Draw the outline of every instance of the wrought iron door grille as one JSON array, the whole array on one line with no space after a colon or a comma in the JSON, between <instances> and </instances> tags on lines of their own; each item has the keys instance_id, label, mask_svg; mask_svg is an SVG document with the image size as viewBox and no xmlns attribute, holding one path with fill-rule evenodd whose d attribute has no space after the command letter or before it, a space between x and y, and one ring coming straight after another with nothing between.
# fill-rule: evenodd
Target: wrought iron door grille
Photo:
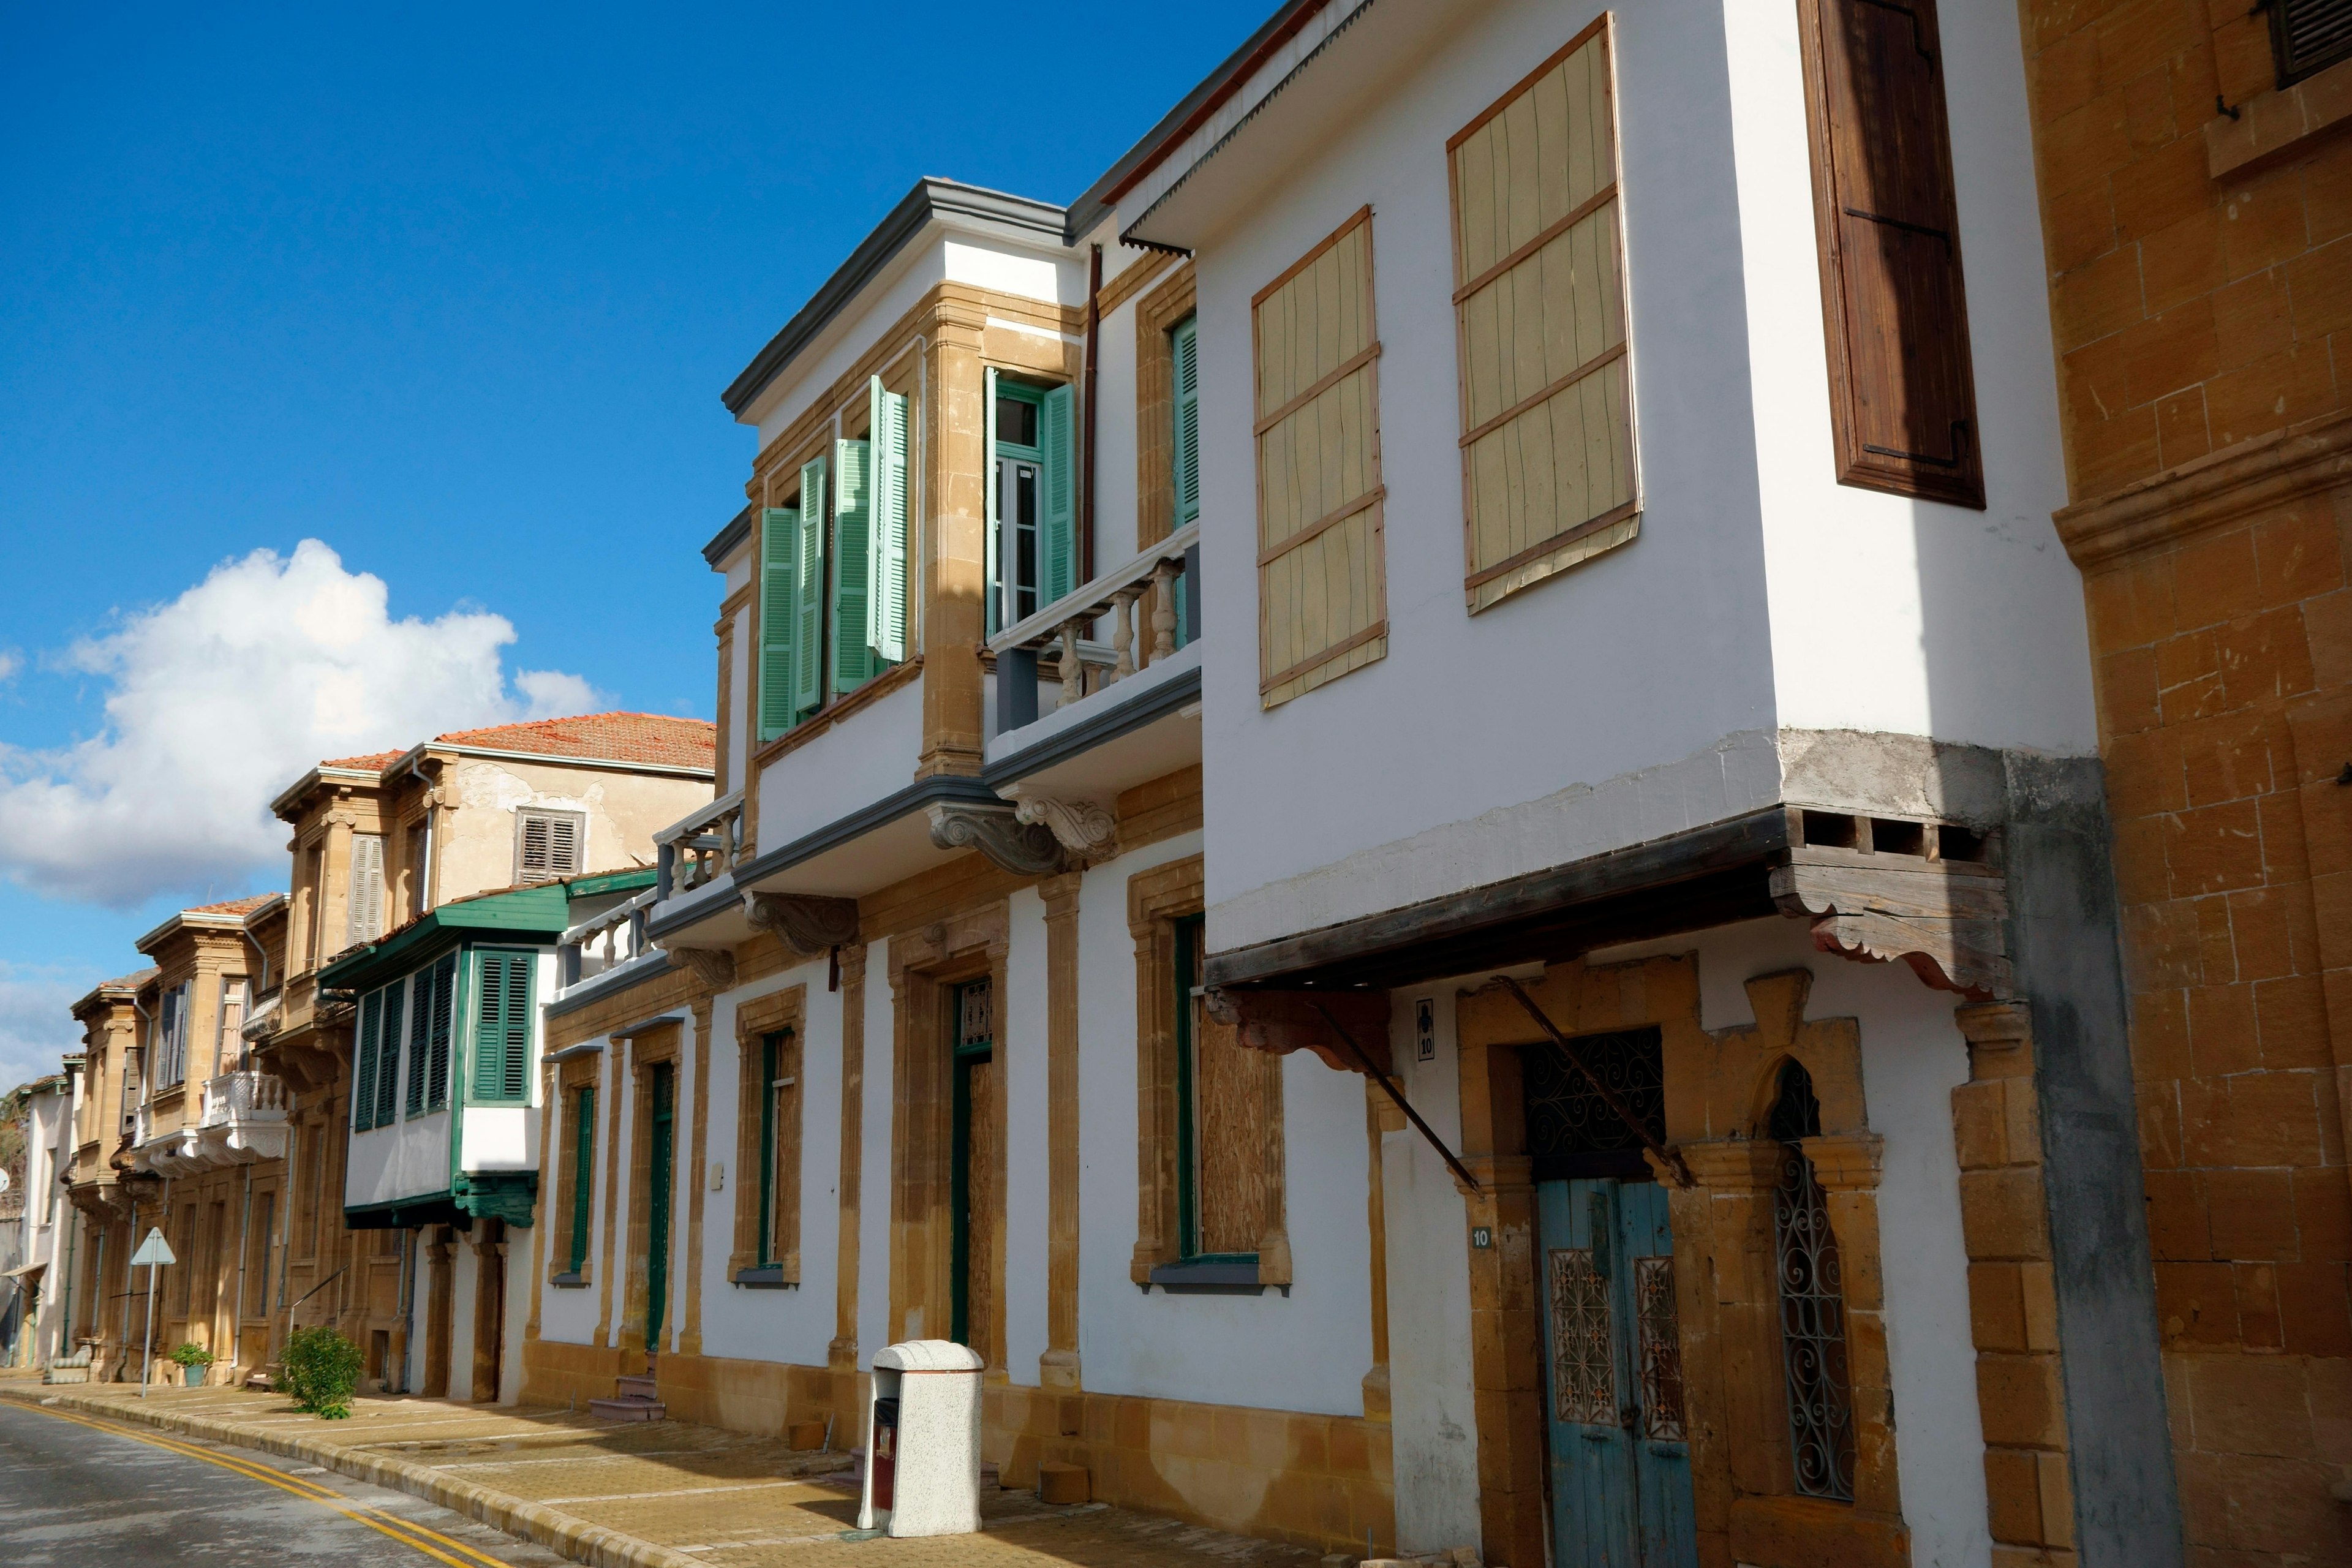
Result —
<instances>
[{"instance_id":1,"label":"wrought iron door grille","mask_svg":"<svg viewBox=\"0 0 2352 1568\"><path fill-rule=\"evenodd\" d=\"M1551 1306L1556 1418L1564 1423L1616 1426L1619 1420L1615 1377L1612 1317L1606 1278L1595 1268L1591 1248L1555 1248L1548 1256Z\"/></svg>"},{"instance_id":2,"label":"wrought iron door grille","mask_svg":"<svg viewBox=\"0 0 2352 1568\"><path fill-rule=\"evenodd\" d=\"M2288 86L2352 54L2352 0L2269 0L2273 47L2280 87Z\"/></svg>"},{"instance_id":3,"label":"wrought iron door grille","mask_svg":"<svg viewBox=\"0 0 2352 1568\"><path fill-rule=\"evenodd\" d=\"M1774 1206L1782 1335L1796 1489L1801 1494L1846 1501L1853 1500L1853 1436L1839 1253L1813 1166L1798 1144L1784 1144L1780 1178L1775 1189Z\"/></svg>"},{"instance_id":4,"label":"wrought iron door grille","mask_svg":"<svg viewBox=\"0 0 2352 1568\"><path fill-rule=\"evenodd\" d=\"M1524 1092L1529 1143L1538 1181L1585 1176L1649 1177L1640 1139L1556 1047L1548 1042L1526 1047ZM1573 1042L1583 1059L1662 1142L1664 1135L1662 1045L1658 1029L1580 1037Z\"/></svg>"},{"instance_id":5,"label":"wrought iron door grille","mask_svg":"<svg viewBox=\"0 0 2352 1568\"><path fill-rule=\"evenodd\" d=\"M1685 1441L1685 1403L1672 1257L1660 1256L1634 1258L1634 1283L1639 1343L1639 1369L1646 1436L1664 1441Z\"/></svg>"}]
</instances>

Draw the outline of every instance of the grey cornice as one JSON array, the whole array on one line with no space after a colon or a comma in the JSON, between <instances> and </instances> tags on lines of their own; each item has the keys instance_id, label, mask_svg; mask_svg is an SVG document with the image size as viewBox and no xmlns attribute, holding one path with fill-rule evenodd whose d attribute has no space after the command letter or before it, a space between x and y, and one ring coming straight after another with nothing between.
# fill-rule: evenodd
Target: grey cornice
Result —
<instances>
[{"instance_id":1,"label":"grey cornice","mask_svg":"<svg viewBox=\"0 0 2352 1568\"><path fill-rule=\"evenodd\" d=\"M562 1016L666 974L679 967L667 953L622 969L608 970L568 989L566 995L544 1004L543 1012L547 1018ZM616 977L612 984L598 984L609 976ZM552 1055L544 1059L557 1059Z\"/></svg>"},{"instance_id":2,"label":"grey cornice","mask_svg":"<svg viewBox=\"0 0 2352 1568\"><path fill-rule=\"evenodd\" d=\"M773 875L938 803L970 802L1002 807L1005 803L981 778L944 775L921 780L734 868L732 886L739 890L751 890L761 879ZM690 928L730 903L722 899L649 920L646 931L654 940Z\"/></svg>"},{"instance_id":3,"label":"grey cornice","mask_svg":"<svg viewBox=\"0 0 2352 1568\"><path fill-rule=\"evenodd\" d=\"M1050 739L1024 749L984 769L981 780L992 791L1137 730L1202 698L1202 671L1197 665L1129 703L1113 705L1070 726Z\"/></svg>"},{"instance_id":4,"label":"grey cornice","mask_svg":"<svg viewBox=\"0 0 2352 1568\"><path fill-rule=\"evenodd\" d=\"M1066 243L1066 209L1051 204L926 175L902 199L724 391L721 402L738 416L936 216L963 216L1027 230L1057 245Z\"/></svg>"},{"instance_id":5,"label":"grey cornice","mask_svg":"<svg viewBox=\"0 0 2352 1568\"><path fill-rule=\"evenodd\" d=\"M721 570L726 559L749 538L757 509L754 505L748 504L703 547L702 553L707 563L714 570Z\"/></svg>"}]
</instances>

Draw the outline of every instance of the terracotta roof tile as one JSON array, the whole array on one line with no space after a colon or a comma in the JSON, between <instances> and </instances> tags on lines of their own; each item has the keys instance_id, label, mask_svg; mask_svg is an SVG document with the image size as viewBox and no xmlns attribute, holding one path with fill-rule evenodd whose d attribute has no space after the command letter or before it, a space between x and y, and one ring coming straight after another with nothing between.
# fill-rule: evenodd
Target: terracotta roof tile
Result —
<instances>
[{"instance_id":1,"label":"terracotta roof tile","mask_svg":"<svg viewBox=\"0 0 2352 1568\"><path fill-rule=\"evenodd\" d=\"M102 982L96 990L134 990L159 976L160 969L154 965L135 972Z\"/></svg>"},{"instance_id":2,"label":"terracotta roof tile","mask_svg":"<svg viewBox=\"0 0 2352 1568\"><path fill-rule=\"evenodd\" d=\"M405 753L402 751L393 750L379 752L322 761L319 767L360 771L380 771Z\"/></svg>"},{"instance_id":3,"label":"terracotta roof tile","mask_svg":"<svg viewBox=\"0 0 2352 1568\"><path fill-rule=\"evenodd\" d=\"M244 914L253 911L278 895L274 893L264 893L236 900L194 907L182 911L188 914Z\"/></svg>"},{"instance_id":4,"label":"terracotta roof tile","mask_svg":"<svg viewBox=\"0 0 2352 1568\"><path fill-rule=\"evenodd\" d=\"M445 733L435 738L446 744L553 756L711 769L715 763L716 729L711 721L665 715L619 711L497 726Z\"/></svg>"}]
</instances>

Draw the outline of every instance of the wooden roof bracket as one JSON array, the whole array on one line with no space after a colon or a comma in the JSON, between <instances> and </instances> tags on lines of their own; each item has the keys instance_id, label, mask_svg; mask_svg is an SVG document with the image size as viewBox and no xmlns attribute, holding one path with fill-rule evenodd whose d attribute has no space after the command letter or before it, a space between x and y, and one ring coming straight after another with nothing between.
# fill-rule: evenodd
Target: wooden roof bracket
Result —
<instances>
[{"instance_id":1,"label":"wooden roof bracket","mask_svg":"<svg viewBox=\"0 0 2352 1568\"><path fill-rule=\"evenodd\" d=\"M1998 834L1979 835L1954 825L1903 823L1815 811L1794 812L1789 861L1771 869L1769 889L1783 914L1810 921L1815 949L1861 962L1903 961L1928 985L1981 1002L2013 996L2014 980L2006 944L2007 906ZM1900 830L1899 848L1888 844Z\"/></svg>"},{"instance_id":2,"label":"wooden roof bracket","mask_svg":"<svg viewBox=\"0 0 2352 1568\"><path fill-rule=\"evenodd\" d=\"M1586 1079L1611 1110L1633 1132L1661 1168L1672 1176L1676 1186L1688 1189L1695 1182L1678 1148L1665 1143L1650 1131L1645 1121L1590 1068L1575 1046L1513 978L1499 974L1478 989L1501 989L1508 992L1561 1051L1571 1067Z\"/></svg>"}]
</instances>

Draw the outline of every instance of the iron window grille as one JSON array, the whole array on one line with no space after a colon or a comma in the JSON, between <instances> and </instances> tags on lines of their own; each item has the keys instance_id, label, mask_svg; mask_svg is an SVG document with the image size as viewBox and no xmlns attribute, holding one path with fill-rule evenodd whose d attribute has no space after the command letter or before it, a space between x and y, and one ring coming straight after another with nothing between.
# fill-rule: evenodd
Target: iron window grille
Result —
<instances>
[{"instance_id":1,"label":"iron window grille","mask_svg":"<svg viewBox=\"0 0 2352 1568\"><path fill-rule=\"evenodd\" d=\"M1839 1249L1814 1168L1800 1140L1820 1134L1819 1105L1805 1068L1791 1061L1781 1071L1780 1093L1769 1121L1769 1135L1784 1146L1780 1172L1774 1194L1776 1251L1787 1395L1796 1491L1803 1495L1849 1502L1853 1499L1854 1439Z\"/></svg>"}]
</instances>

